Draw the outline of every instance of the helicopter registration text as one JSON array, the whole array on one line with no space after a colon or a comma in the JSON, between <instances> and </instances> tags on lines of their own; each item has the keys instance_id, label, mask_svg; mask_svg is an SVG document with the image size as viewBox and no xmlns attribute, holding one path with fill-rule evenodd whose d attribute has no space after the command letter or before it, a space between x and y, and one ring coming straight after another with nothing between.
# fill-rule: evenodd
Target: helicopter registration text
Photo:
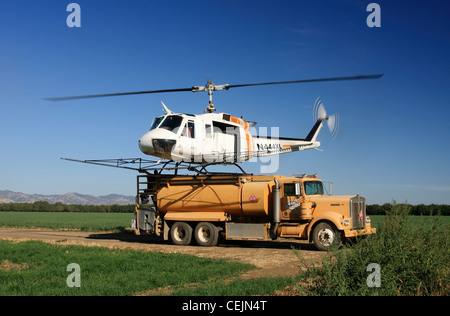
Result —
<instances>
[{"instance_id":1,"label":"helicopter registration text","mask_svg":"<svg viewBox=\"0 0 450 316\"><path fill-rule=\"evenodd\" d=\"M282 149L281 144L265 144L257 143L257 150L260 151L265 151L280 150Z\"/></svg>"}]
</instances>

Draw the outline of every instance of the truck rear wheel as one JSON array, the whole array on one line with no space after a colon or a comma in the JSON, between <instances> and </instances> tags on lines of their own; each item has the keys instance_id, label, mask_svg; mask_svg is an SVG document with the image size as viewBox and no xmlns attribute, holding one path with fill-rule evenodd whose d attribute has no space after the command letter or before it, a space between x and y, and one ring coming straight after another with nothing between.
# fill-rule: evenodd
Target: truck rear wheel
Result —
<instances>
[{"instance_id":1,"label":"truck rear wheel","mask_svg":"<svg viewBox=\"0 0 450 316\"><path fill-rule=\"evenodd\" d=\"M178 245L186 245L190 244L192 237L192 227L188 224L185 222L175 222L170 229L170 238L173 244Z\"/></svg>"},{"instance_id":2,"label":"truck rear wheel","mask_svg":"<svg viewBox=\"0 0 450 316\"><path fill-rule=\"evenodd\" d=\"M209 222L201 222L197 224L197 225L194 232L194 237L198 245L203 246L213 246L217 245L219 233L219 229L213 224Z\"/></svg>"},{"instance_id":3,"label":"truck rear wheel","mask_svg":"<svg viewBox=\"0 0 450 316\"><path fill-rule=\"evenodd\" d=\"M338 230L331 224L325 222L321 222L315 227L313 231L313 241L317 249L324 251L328 250L334 245L340 246L341 242L340 234Z\"/></svg>"}]
</instances>

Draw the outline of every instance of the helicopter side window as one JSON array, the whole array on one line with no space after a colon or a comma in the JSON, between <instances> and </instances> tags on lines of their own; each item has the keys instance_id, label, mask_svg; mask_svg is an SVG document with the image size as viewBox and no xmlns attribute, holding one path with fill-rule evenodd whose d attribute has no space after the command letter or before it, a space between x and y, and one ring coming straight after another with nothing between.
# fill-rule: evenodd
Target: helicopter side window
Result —
<instances>
[{"instance_id":1,"label":"helicopter side window","mask_svg":"<svg viewBox=\"0 0 450 316\"><path fill-rule=\"evenodd\" d=\"M212 134L212 128L210 124L205 124L205 137L207 138L211 138Z\"/></svg>"},{"instance_id":2,"label":"helicopter side window","mask_svg":"<svg viewBox=\"0 0 450 316\"><path fill-rule=\"evenodd\" d=\"M224 123L213 121L213 125L214 131L215 133L232 134L236 127L235 126Z\"/></svg>"},{"instance_id":3,"label":"helicopter side window","mask_svg":"<svg viewBox=\"0 0 450 316\"><path fill-rule=\"evenodd\" d=\"M170 131L174 131L177 128L179 128L183 119L181 116L173 115L169 116L167 116L164 121L163 121L159 127L160 128L166 129Z\"/></svg>"},{"instance_id":4,"label":"helicopter side window","mask_svg":"<svg viewBox=\"0 0 450 316\"><path fill-rule=\"evenodd\" d=\"M195 138L195 126L193 121L188 121L185 125L182 131L181 136L182 136L190 138Z\"/></svg>"},{"instance_id":5,"label":"helicopter side window","mask_svg":"<svg viewBox=\"0 0 450 316\"><path fill-rule=\"evenodd\" d=\"M154 118L154 119L151 126L150 130L152 130L158 127L158 126L161 122L163 120L164 116L162 116L158 117Z\"/></svg>"}]
</instances>

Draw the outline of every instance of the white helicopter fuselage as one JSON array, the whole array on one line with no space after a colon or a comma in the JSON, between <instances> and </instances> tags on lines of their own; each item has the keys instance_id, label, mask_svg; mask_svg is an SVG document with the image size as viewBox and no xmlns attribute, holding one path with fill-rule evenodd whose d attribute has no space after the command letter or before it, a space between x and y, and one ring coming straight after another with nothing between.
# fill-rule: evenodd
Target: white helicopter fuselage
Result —
<instances>
[{"instance_id":1,"label":"white helicopter fuselage","mask_svg":"<svg viewBox=\"0 0 450 316\"><path fill-rule=\"evenodd\" d=\"M316 138L322 126L322 118L318 120L309 134L305 139L274 137L253 136L250 131L256 123L251 122L223 113L209 113L198 115L179 113L173 113L164 106L167 114L154 119L151 129L140 138L139 143L140 150L145 154L178 162L189 162L202 164L209 163L233 163L246 161L252 158L320 147L320 142Z\"/></svg>"}]
</instances>

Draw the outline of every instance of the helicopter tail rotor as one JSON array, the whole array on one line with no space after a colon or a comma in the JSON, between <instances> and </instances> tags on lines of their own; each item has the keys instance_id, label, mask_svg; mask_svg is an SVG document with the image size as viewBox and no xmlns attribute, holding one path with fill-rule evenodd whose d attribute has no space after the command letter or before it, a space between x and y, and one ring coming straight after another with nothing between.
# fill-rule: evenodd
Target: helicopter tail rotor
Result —
<instances>
[{"instance_id":1,"label":"helicopter tail rotor","mask_svg":"<svg viewBox=\"0 0 450 316\"><path fill-rule=\"evenodd\" d=\"M339 115L337 114L327 115L325 108L320 97L318 97L314 105L313 113L313 117L315 121L322 121L326 120L327 121L327 125L330 132L332 138L334 139L337 135L339 127Z\"/></svg>"}]
</instances>

